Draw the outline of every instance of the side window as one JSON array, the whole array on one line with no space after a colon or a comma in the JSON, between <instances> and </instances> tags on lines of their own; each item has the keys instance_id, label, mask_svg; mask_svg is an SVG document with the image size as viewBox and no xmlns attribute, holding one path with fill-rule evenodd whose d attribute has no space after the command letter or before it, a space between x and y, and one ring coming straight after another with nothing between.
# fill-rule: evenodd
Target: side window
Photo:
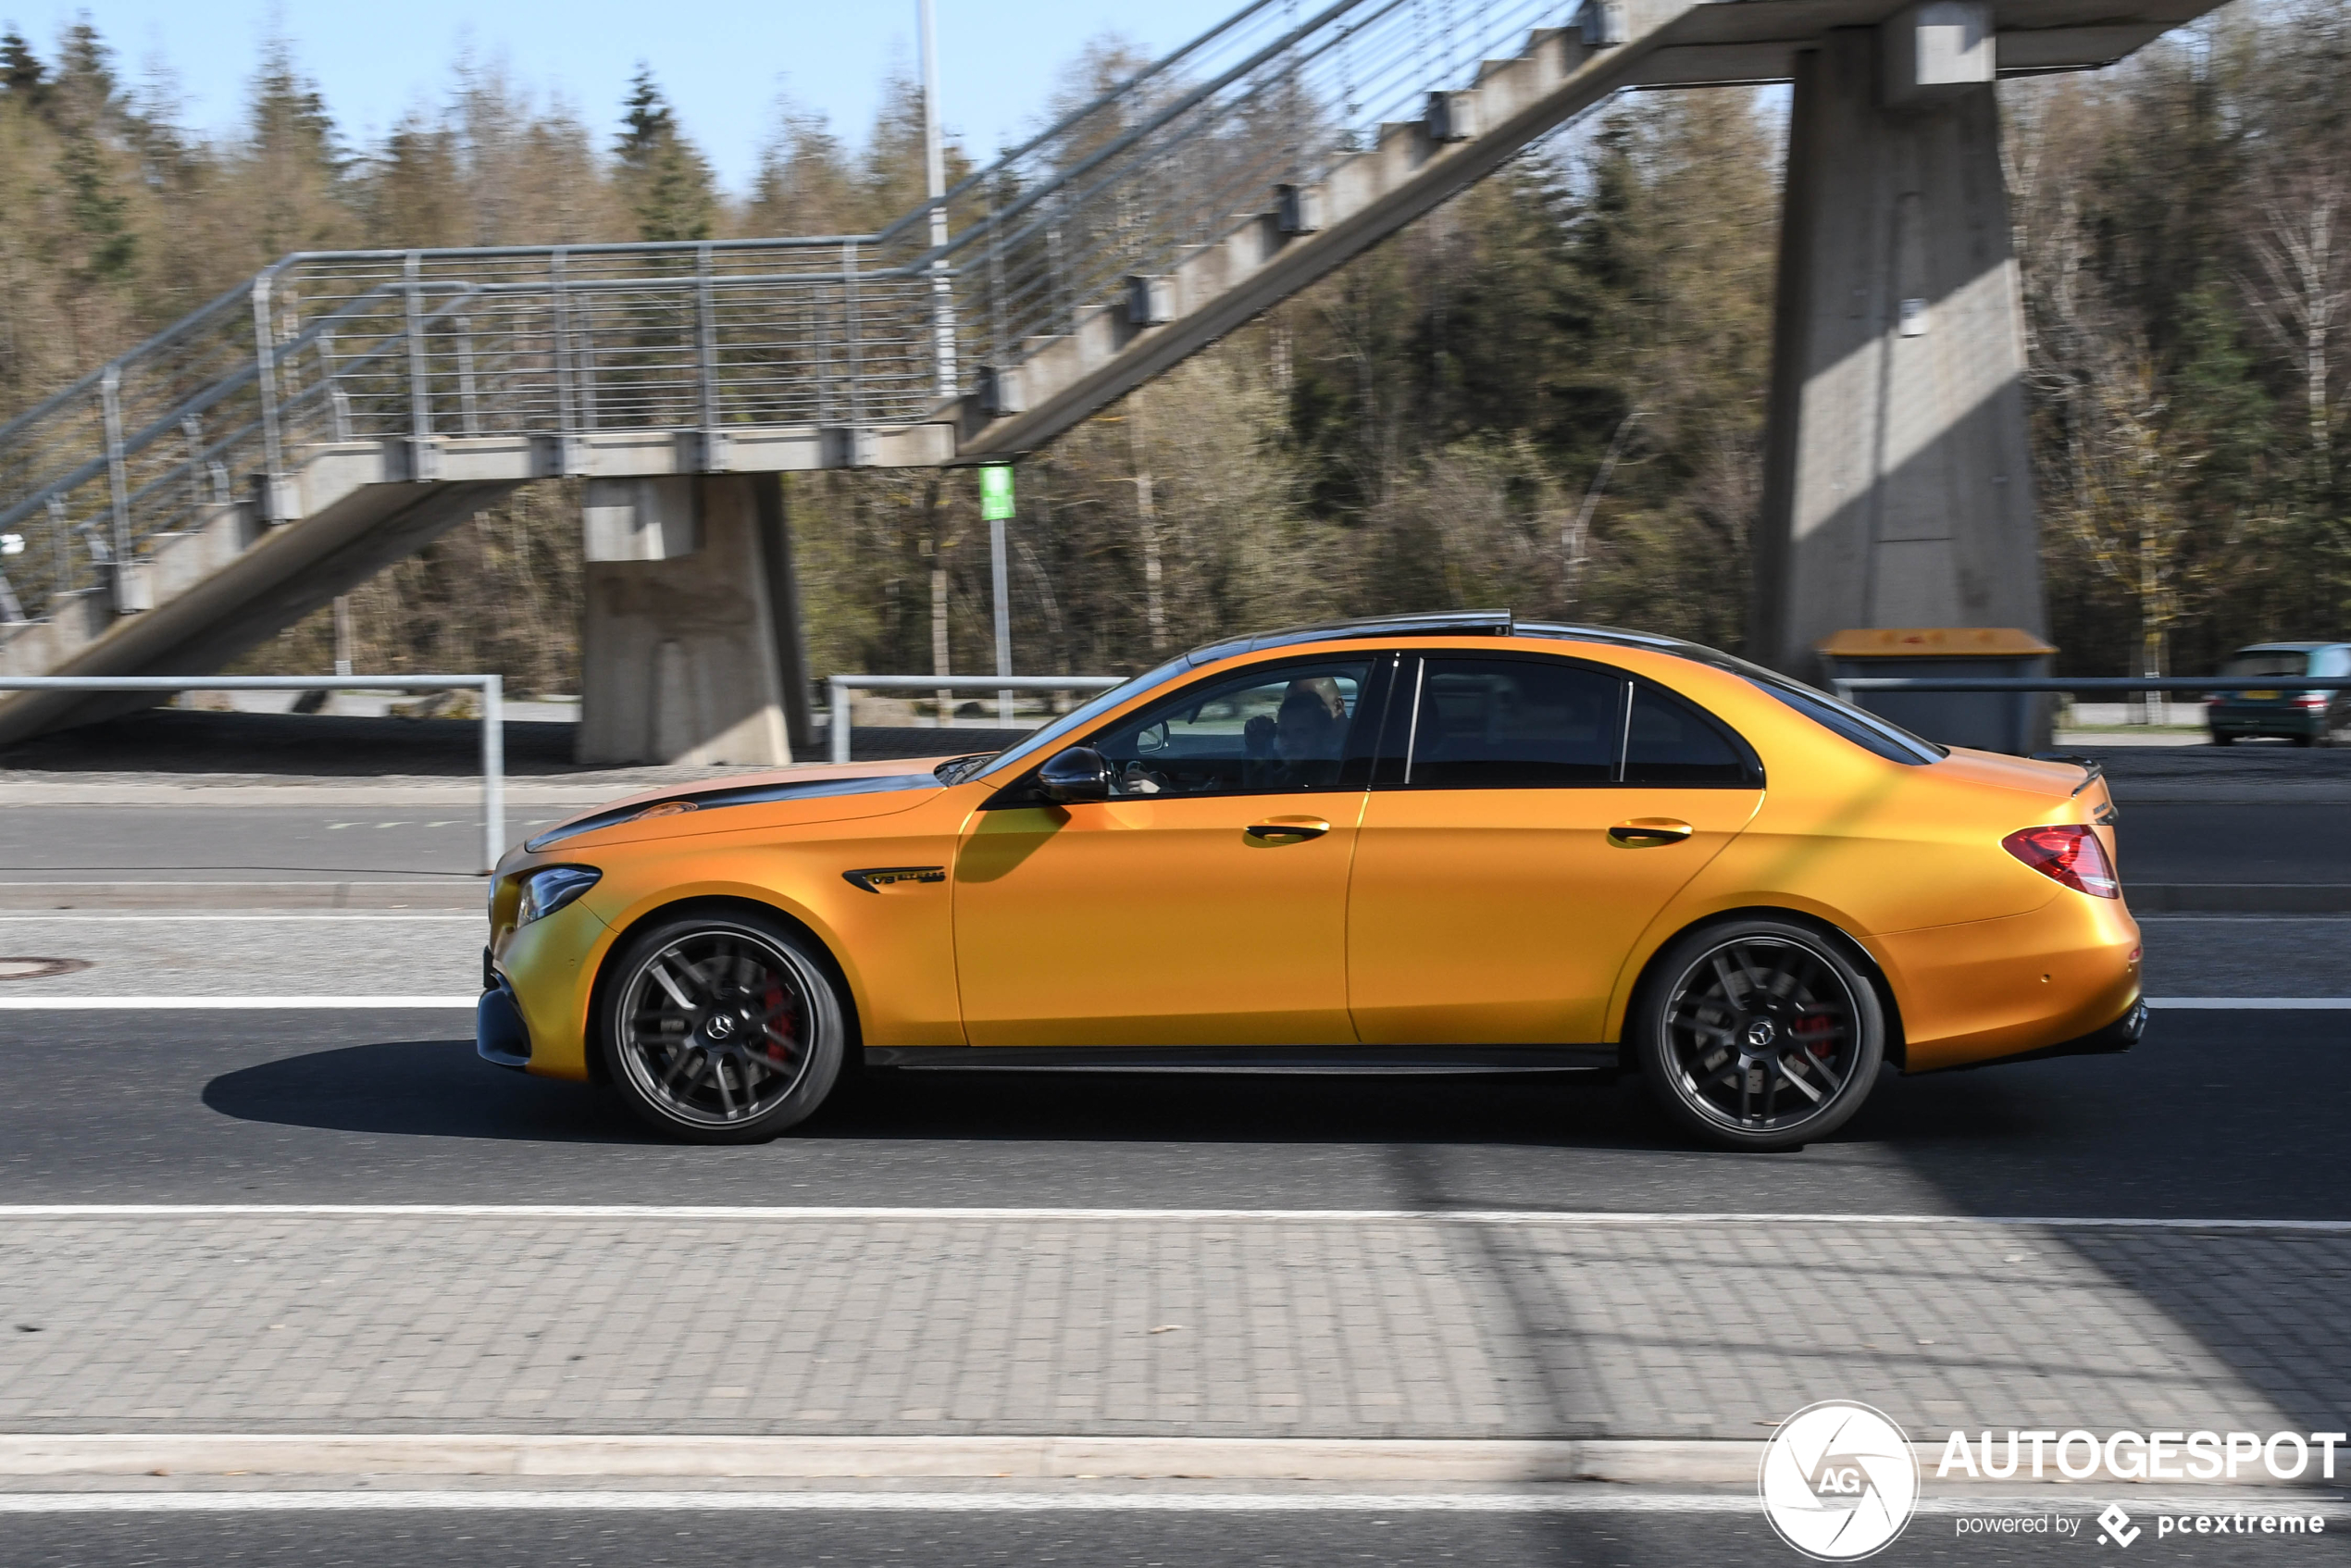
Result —
<instances>
[{"instance_id":1,"label":"side window","mask_svg":"<svg viewBox=\"0 0 2351 1568\"><path fill-rule=\"evenodd\" d=\"M1604 784L1614 778L1625 683L1613 676L1562 662L1535 659L1431 658L1424 662L1405 781L1409 786L1496 788Z\"/></svg>"},{"instance_id":2,"label":"side window","mask_svg":"<svg viewBox=\"0 0 2351 1568\"><path fill-rule=\"evenodd\" d=\"M1111 765L1118 795L1273 793L1337 785L1351 728L1355 724L1371 662L1361 660L1284 666L1190 687L1090 741Z\"/></svg>"},{"instance_id":3,"label":"side window","mask_svg":"<svg viewBox=\"0 0 2351 1568\"><path fill-rule=\"evenodd\" d=\"M1753 780L1745 753L1714 720L1689 704L1648 686L1636 687L1631 708L1623 781L1627 785L1689 786L1742 785Z\"/></svg>"}]
</instances>

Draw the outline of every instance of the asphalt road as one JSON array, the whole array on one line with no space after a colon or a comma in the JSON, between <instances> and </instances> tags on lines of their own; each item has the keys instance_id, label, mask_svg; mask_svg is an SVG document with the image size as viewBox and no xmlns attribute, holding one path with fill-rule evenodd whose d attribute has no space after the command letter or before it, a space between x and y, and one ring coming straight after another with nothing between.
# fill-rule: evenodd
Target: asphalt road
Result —
<instances>
[{"instance_id":1,"label":"asphalt road","mask_svg":"<svg viewBox=\"0 0 2351 1568\"><path fill-rule=\"evenodd\" d=\"M462 1013L0 1013L0 1201L593 1202L1188 1207L1492 1208L2156 1216L2351 1218L2351 1188L2339 1178L2351 1145L2339 1083L2351 1012L2165 1012L2133 1053L1885 1081L1860 1114L1834 1139L1785 1155L1730 1156L1685 1146L1652 1111L1636 1084L1544 1079L1397 1079L931 1073L874 1076L785 1139L749 1149L689 1148L653 1139L601 1090L512 1075L478 1062Z\"/></svg>"},{"instance_id":2,"label":"asphalt road","mask_svg":"<svg viewBox=\"0 0 2351 1568\"><path fill-rule=\"evenodd\" d=\"M447 791L448 799L411 807L151 806L132 805L70 806L12 804L0 813L0 881L68 881L137 878L255 880L355 877L466 878L479 873L482 852L479 802ZM508 812L509 834L521 837L570 814L567 810L542 807Z\"/></svg>"},{"instance_id":3,"label":"asphalt road","mask_svg":"<svg viewBox=\"0 0 2351 1568\"><path fill-rule=\"evenodd\" d=\"M2339 883L2351 880L2351 811L2337 803L2287 802L2252 808L2240 804L2125 803L2118 831L2118 858L2126 890L2134 882L2201 884L2219 883Z\"/></svg>"}]
</instances>

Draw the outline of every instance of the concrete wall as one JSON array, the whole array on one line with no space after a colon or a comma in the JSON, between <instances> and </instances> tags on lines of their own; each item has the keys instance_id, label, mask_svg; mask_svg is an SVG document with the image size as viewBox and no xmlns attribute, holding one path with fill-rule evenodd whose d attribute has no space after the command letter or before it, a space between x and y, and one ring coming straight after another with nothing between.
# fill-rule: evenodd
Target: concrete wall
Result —
<instances>
[{"instance_id":1,"label":"concrete wall","mask_svg":"<svg viewBox=\"0 0 2351 1568\"><path fill-rule=\"evenodd\" d=\"M803 753L813 751L785 522L777 475L705 475L688 480L697 515L691 529L663 523L665 537L693 542L690 553L663 559L591 560L586 566L582 630L582 712L577 755L586 763L780 765L792 760L796 739ZM647 531L603 518L605 536L642 541ZM616 497L599 496L600 505L619 504Z\"/></svg>"},{"instance_id":2,"label":"concrete wall","mask_svg":"<svg viewBox=\"0 0 2351 1568\"><path fill-rule=\"evenodd\" d=\"M2013 626L2039 634L2045 628L2025 420L2021 301L2000 162L1998 114L1991 82L1935 86L1889 106L1880 78L1887 49L1881 29L1843 29L1797 56L1779 280L1773 372L1750 647L1760 660L1808 679L1819 676L1813 643L1845 628Z\"/></svg>"}]
</instances>

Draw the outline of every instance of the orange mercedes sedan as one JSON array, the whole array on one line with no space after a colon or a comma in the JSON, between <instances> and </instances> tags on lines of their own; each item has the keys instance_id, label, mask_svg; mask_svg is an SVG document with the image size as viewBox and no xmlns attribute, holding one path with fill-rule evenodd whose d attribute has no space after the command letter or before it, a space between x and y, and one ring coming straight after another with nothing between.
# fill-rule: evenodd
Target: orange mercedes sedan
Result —
<instances>
[{"instance_id":1,"label":"orange mercedes sedan","mask_svg":"<svg viewBox=\"0 0 2351 1568\"><path fill-rule=\"evenodd\" d=\"M1198 649L1133 679L998 753L914 763L804 767L642 795L562 823L505 857L496 872L477 1048L493 1064L611 1087L649 1124L684 1139L730 1143L770 1138L815 1112L848 1067L1065 1067L1395 1073L1634 1071L1688 1134L1731 1149L1779 1150L1825 1136L1855 1114L1885 1066L1914 1074L2053 1054L2125 1051L2141 1033L2140 939L2115 875L2114 807L2096 767L1938 747L1812 689L1720 653L1667 638L1581 626L1517 623L1499 611L1367 620L1244 637Z\"/></svg>"}]
</instances>

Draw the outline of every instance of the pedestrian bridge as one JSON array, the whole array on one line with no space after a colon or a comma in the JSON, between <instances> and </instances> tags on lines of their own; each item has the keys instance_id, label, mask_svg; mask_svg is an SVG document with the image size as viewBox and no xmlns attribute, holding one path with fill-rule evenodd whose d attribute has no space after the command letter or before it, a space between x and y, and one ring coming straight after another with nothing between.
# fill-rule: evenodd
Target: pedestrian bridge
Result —
<instances>
[{"instance_id":1,"label":"pedestrian bridge","mask_svg":"<svg viewBox=\"0 0 2351 1568\"><path fill-rule=\"evenodd\" d=\"M834 467L941 466L1017 458L1322 277L1551 132L1627 89L1797 81L1768 500L1760 642L1787 641L1822 614L1841 625L1902 624L1910 578L1966 585L1987 574L1968 550L2032 551L2015 298L1990 87L1993 77L2105 65L2208 8L2211 0L1934 0L1897 11L1883 0L1338 0L1321 8L1261 0L877 234L726 242L292 255L0 429L1 673L105 675L209 672L529 481L588 479L583 753L598 760L779 761L809 741L780 473ZM92 698L29 692L0 705L0 742L105 714ZM1809 549L1897 562L1857 573L1864 601L1810 610ZM2030 614L2005 604L1997 583L1929 624L2039 624L2037 570L2024 568ZM1979 527L1965 485L1987 454L2016 478ZM1905 348L1931 306L1944 339Z\"/></svg>"}]
</instances>

